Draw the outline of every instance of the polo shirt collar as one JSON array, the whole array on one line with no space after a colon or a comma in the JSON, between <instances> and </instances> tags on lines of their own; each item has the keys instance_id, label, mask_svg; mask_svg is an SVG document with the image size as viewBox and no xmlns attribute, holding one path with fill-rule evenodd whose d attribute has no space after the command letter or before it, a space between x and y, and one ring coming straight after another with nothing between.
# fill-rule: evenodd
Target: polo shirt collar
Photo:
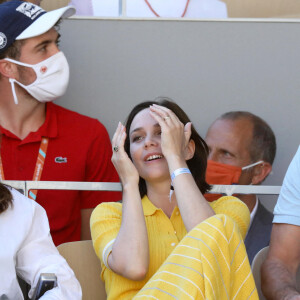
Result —
<instances>
[{"instance_id":1,"label":"polo shirt collar","mask_svg":"<svg viewBox=\"0 0 300 300\"><path fill-rule=\"evenodd\" d=\"M41 127L35 132L30 132L27 137L23 140L22 140L21 144L24 144L34 142L41 141L42 137L54 138L58 136L57 116L55 112L55 104L51 103L47 103L46 106L46 117L45 121ZM5 128L1 127L1 132L2 134L7 136L7 137L15 139L19 139L19 138Z\"/></svg>"},{"instance_id":2,"label":"polo shirt collar","mask_svg":"<svg viewBox=\"0 0 300 300\"><path fill-rule=\"evenodd\" d=\"M162 211L164 213L162 209L161 208L157 208L149 199L146 194L142 199L142 203L144 214L144 216L150 216L155 214L157 210L158 211ZM175 206L170 219L171 220L175 218L180 215L180 212L178 206Z\"/></svg>"},{"instance_id":3,"label":"polo shirt collar","mask_svg":"<svg viewBox=\"0 0 300 300\"><path fill-rule=\"evenodd\" d=\"M147 196L146 194L142 199L142 204L145 217L146 216L150 216L154 214L158 209L159 211L159 208L158 208L151 202Z\"/></svg>"}]
</instances>

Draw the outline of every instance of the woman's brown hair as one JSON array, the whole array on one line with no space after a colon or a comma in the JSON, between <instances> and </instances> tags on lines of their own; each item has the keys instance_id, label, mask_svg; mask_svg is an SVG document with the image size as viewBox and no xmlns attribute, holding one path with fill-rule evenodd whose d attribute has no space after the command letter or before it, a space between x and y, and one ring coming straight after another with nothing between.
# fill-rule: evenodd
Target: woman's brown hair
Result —
<instances>
[{"instance_id":1,"label":"woman's brown hair","mask_svg":"<svg viewBox=\"0 0 300 300\"><path fill-rule=\"evenodd\" d=\"M6 210L11 204L12 206L12 196L9 190L6 186L1 183L0 184L0 214Z\"/></svg>"}]
</instances>

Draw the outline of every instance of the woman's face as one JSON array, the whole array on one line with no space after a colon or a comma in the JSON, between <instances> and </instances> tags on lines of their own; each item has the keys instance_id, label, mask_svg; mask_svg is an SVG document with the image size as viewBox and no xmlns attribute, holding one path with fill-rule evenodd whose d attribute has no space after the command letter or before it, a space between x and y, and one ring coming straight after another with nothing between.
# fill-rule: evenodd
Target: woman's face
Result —
<instances>
[{"instance_id":1,"label":"woman's face","mask_svg":"<svg viewBox=\"0 0 300 300\"><path fill-rule=\"evenodd\" d=\"M161 148L161 130L160 126L154 118L150 114L150 109L147 108L139 112L134 118L131 124L129 132L130 152L132 160L139 173L139 175L147 181L159 181L170 178L168 166L166 159L163 156Z\"/></svg>"}]
</instances>

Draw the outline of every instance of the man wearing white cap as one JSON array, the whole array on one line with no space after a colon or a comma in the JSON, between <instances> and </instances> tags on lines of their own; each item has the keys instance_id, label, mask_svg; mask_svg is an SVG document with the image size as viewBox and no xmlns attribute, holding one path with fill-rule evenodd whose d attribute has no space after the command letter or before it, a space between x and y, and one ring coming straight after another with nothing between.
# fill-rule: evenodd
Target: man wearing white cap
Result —
<instances>
[{"instance_id":1,"label":"man wearing white cap","mask_svg":"<svg viewBox=\"0 0 300 300\"><path fill-rule=\"evenodd\" d=\"M111 146L108 134L104 126L98 121L58 106L51 102L64 94L67 88L69 79L69 65L64 55L58 48L59 34L54 27L60 19L69 17L75 13L75 9L70 6L47 12L38 6L28 2L14 0L0 4L0 128L2 135L0 170L0 179L13 180L72 181L86 181L115 182L119 180L111 161ZM45 208L49 219L52 237L56 245L66 242L90 238L89 221L90 214L94 207L104 201L116 201L120 198L118 193L108 192L49 191L30 191L30 197L35 200Z\"/></svg>"}]
</instances>

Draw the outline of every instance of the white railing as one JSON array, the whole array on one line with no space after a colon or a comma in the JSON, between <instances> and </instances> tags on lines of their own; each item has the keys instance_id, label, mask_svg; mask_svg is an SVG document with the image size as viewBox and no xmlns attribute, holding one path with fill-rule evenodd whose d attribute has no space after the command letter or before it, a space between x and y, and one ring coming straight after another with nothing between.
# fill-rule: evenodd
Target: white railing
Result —
<instances>
[{"instance_id":1,"label":"white railing","mask_svg":"<svg viewBox=\"0 0 300 300\"><path fill-rule=\"evenodd\" d=\"M264 195L262 194L269 195L278 195L280 192L281 186L264 186L256 185L258 186L252 185L213 185L212 189L209 193L223 193L227 195L238 194L257 194Z\"/></svg>"},{"instance_id":2,"label":"white railing","mask_svg":"<svg viewBox=\"0 0 300 300\"><path fill-rule=\"evenodd\" d=\"M76 190L99 191L122 191L122 187L120 183L104 182L75 182L53 181L2 181L2 183L9 185L17 189L23 190L25 195L28 196L29 191L34 189L41 190ZM228 195L237 194L241 194L278 195L280 192L281 186L266 186L244 185L213 185L212 189L210 193L224 194Z\"/></svg>"}]
</instances>

